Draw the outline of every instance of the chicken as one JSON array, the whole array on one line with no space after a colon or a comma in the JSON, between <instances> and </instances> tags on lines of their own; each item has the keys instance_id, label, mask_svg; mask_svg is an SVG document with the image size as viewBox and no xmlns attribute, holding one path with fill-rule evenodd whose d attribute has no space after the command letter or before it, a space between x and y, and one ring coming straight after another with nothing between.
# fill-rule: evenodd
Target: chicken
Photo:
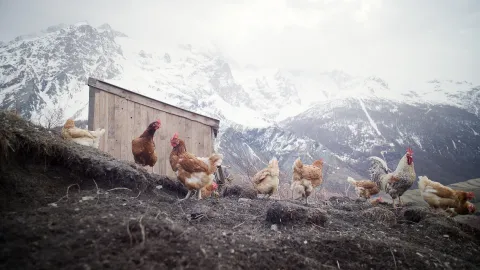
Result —
<instances>
[{"instance_id":1,"label":"chicken","mask_svg":"<svg viewBox=\"0 0 480 270\"><path fill-rule=\"evenodd\" d=\"M303 179L299 181L293 181L290 188L291 188L292 192L292 199L298 199L305 198L307 201L308 195L309 197L313 190L312 182L308 180L304 179Z\"/></svg>"},{"instance_id":2,"label":"chicken","mask_svg":"<svg viewBox=\"0 0 480 270\"><path fill-rule=\"evenodd\" d=\"M312 193L313 189L320 185L323 181L323 160L321 159L314 161L312 165L304 165L298 157L293 164L293 173L291 189L294 191L300 192L305 199L305 203L308 204L308 196ZM301 192L301 187L303 187L305 191ZM299 182L296 184L293 182Z\"/></svg>"},{"instance_id":3,"label":"chicken","mask_svg":"<svg viewBox=\"0 0 480 270\"><path fill-rule=\"evenodd\" d=\"M182 152L186 152L187 150L185 145L183 143L183 146L173 147L169 158L170 164L173 171L175 172L177 171L177 167L179 156ZM201 196L202 198L206 198L210 197L212 193L215 193L218 187L217 183L213 182L212 183L206 186L201 189ZM172 145L173 146L174 142L178 139L178 135L179 134L175 133L170 141Z\"/></svg>"},{"instance_id":4,"label":"chicken","mask_svg":"<svg viewBox=\"0 0 480 270\"><path fill-rule=\"evenodd\" d=\"M264 194L264 198L269 198L272 194L278 190L279 182L279 169L278 162L276 158L272 158L269 163L268 167L265 168L258 172L254 175L252 180L254 187L258 194Z\"/></svg>"},{"instance_id":5,"label":"chicken","mask_svg":"<svg viewBox=\"0 0 480 270\"><path fill-rule=\"evenodd\" d=\"M138 137L132 140L132 155L133 153L135 163L144 166L148 166L152 167L156 164L157 160L157 155L155 151L155 144L153 140L154 135L156 131L161 127L161 123L159 119L154 122L150 123L146 130Z\"/></svg>"},{"instance_id":6,"label":"chicken","mask_svg":"<svg viewBox=\"0 0 480 270\"><path fill-rule=\"evenodd\" d=\"M445 186L437 182L431 180L426 176L419 176L418 179L419 179L418 184L422 197L432 208L437 209L456 209L453 211L465 212L469 213L467 211L472 207L467 204L467 201L472 199L475 197L473 192L468 192L456 190ZM475 206L471 204L473 207Z\"/></svg>"},{"instance_id":7,"label":"chicken","mask_svg":"<svg viewBox=\"0 0 480 270\"><path fill-rule=\"evenodd\" d=\"M371 200L370 203L374 206L376 206L380 204L381 203L383 203L383 201L382 197L378 197L376 198Z\"/></svg>"},{"instance_id":8,"label":"chicken","mask_svg":"<svg viewBox=\"0 0 480 270\"><path fill-rule=\"evenodd\" d=\"M98 129L95 131L90 131L83 129L75 127L75 123L73 119L68 119L64 125L62 129L62 137L67 140L70 140L76 143L81 145L88 146L98 149L99 145L99 140L101 136L105 133L105 129Z\"/></svg>"},{"instance_id":9,"label":"chicken","mask_svg":"<svg viewBox=\"0 0 480 270\"><path fill-rule=\"evenodd\" d=\"M215 182L213 180L211 184L204 187L200 190L202 199L203 198L207 198L211 196L213 192L214 193L215 193L218 187L218 184Z\"/></svg>"},{"instance_id":10,"label":"chicken","mask_svg":"<svg viewBox=\"0 0 480 270\"><path fill-rule=\"evenodd\" d=\"M473 214L476 212L476 208L474 204L469 202L470 201L465 201L464 203L459 205L455 208L447 208L446 210L448 214L449 212L451 216L462 215Z\"/></svg>"},{"instance_id":11,"label":"chicken","mask_svg":"<svg viewBox=\"0 0 480 270\"><path fill-rule=\"evenodd\" d=\"M368 180L355 180L351 177L348 177L347 180L349 183L355 187L355 191L357 195L358 196L362 198L369 199L371 196L379 193L379 189L377 185L372 181Z\"/></svg>"},{"instance_id":12,"label":"chicken","mask_svg":"<svg viewBox=\"0 0 480 270\"><path fill-rule=\"evenodd\" d=\"M413 184L416 178L413 160L413 151L409 148L408 148L405 155L400 160L394 172L389 169L385 161L377 157L370 157L372 163L369 169L372 181L376 183L379 188L391 196L393 207L396 208L395 199L398 198L400 206L402 204L400 196L401 197L405 191L409 189Z\"/></svg>"},{"instance_id":13,"label":"chicken","mask_svg":"<svg viewBox=\"0 0 480 270\"><path fill-rule=\"evenodd\" d=\"M220 166L223 160L223 155L219 154L213 154L209 157L198 157L186 151L185 142L174 135L171 140L172 152L175 151L176 155L176 169L175 171L178 179L188 190L187 194L181 201L188 199L190 197L192 190L196 190L198 194L198 199L202 199L202 194L201 189L212 184L217 167Z\"/></svg>"}]
</instances>

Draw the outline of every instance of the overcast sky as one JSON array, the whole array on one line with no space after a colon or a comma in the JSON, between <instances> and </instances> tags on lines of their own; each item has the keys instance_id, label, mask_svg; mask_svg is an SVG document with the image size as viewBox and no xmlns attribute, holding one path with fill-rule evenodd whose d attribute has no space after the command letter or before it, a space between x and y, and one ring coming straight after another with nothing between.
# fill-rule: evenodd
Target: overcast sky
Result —
<instances>
[{"instance_id":1,"label":"overcast sky","mask_svg":"<svg viewBox=\"0 0 480 270\"><path fill-rule=\"evenodd\" d=\"M105 23L133 38L150 42L189 43L193 45L210 41L217 45L224 54L243 65L250 63L261 66L325 70L339 69L357 76L377 75L387 80L390 84L429 80L433 78L463 80L480 83L480 1L474 0L273 0L89 0L0 0L0 40L8 41L19 35L31 33L59 23L73 23L84 20L95 26Z\"/></svg>"}]
</instances>

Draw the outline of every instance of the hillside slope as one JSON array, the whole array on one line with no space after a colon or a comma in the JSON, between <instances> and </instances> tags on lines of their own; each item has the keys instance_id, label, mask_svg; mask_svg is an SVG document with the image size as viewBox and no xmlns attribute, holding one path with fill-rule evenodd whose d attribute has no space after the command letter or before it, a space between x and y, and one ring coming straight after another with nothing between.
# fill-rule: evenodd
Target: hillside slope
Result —
<instances>
[{"instance_id":1,"label":"hillside slope","mask_svg":"<svg viewBox=\"0 0 480 270\"><path fill-rule=\"evenodd\" d=\"M212 198L200 201L190 200L174 205L174 201L186 192L176 181L135 169L127 162L117 160L96 150L64 141L56 134L27 122L14 115L0 112L0 147L2 151L0 162L0 192L3 198L0 210L0 268L5 269L96 269L101 268L124 269L150 269L154 268L187 269L209 268L222 269L256 268L291 269L363 269L367 268L410 269L473 269L479 265L480 230L445 217L436 215L424 207L408 206L395 213L389 205L375 206L346 198L333 197L327 202L305 206L297 202L240 198L232 197Z\"/></svg>"},{"instance_id":2,"label":"hillside slope","mask_svg":"<svg viewBox=\"0 0 480 270\"><path fill-rule=\"evenodd\" d=\"M435 79L403 89L394 89L384 80L376 76L356 77L339 70L330 71L296 70L235 65L235 61L225 57L214 47L185 44L174 46L145 44L113 29L107 24L96 27L84 22L78 24L53 26L38 34L18 37L0 45L0 109L15 109L25 117L45 123L49 115L63 112L62 118L72 117L78 120L87 120L88 94L87 77L95 77L185 109L201 113L221 120L220 136L216 143L226 156L225 162L238 174L265 163L273 156L278 156L282 171L290 172L292 160L299 156L307 163L323 157L329 170L325 177L332 188L340 188L347 176L366 176L366 156L385 152L388 164L393 167L407 147L414 148L418 172L427 174L447 184L480 176L479 146L480 130L480 87L473 82ZM286 183L290 179L288 173L283 178ZM229 149L242 151L230 153Z\"/></svg>"}]
</instances>

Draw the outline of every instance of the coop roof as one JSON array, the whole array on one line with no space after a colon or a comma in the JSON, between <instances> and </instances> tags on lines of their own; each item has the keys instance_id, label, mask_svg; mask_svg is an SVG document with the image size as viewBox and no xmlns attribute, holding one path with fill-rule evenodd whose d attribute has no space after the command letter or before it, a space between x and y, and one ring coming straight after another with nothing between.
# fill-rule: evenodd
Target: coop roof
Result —
<instances>
[{"instance_id":1,"label":"coop roof","mask_svg":"<svg viewBox=\"0 0 480 270\"><path fill-rule=\"evenodd\" d=\"M150 107L167 113L175 115L194 121L210 126L216 130L218 130L220 120L213 118L190 111L180 108L135 92L91 77L89 77L88 82L88 86L113 94L134 102L138 103L144 106Z\"/></svg>"}]
</instances>

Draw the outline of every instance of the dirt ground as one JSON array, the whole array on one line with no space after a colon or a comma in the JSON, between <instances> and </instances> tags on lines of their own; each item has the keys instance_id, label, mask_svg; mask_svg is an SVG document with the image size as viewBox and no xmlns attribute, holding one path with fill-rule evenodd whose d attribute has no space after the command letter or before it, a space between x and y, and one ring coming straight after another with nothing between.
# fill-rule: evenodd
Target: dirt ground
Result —
<instances>
[{"instance_id":1,"label":"dirt ground","mask_svg":"<svg viewBox=\"0 0 480 270\"><path fill-rule=\"evenodd\" d=\"M246 192L228 192L231 196L198 201L194 199L175 204L176 198L184 196L185 190L174 181L136 169L129 163L116 160L93 149L64 142L56 135L4 113L0 113L0 122L6 123L0 130L0 150L6 149L8 154L0 158L0 216L0 269L7 269L265 269L480 269L480 230L468 225L435 213L424 207L408 205L396 211L386 204L374 206L366 202L338 197L317 204L305 206L300 202L241 198Z\"/></svg>"}]
</instances>

